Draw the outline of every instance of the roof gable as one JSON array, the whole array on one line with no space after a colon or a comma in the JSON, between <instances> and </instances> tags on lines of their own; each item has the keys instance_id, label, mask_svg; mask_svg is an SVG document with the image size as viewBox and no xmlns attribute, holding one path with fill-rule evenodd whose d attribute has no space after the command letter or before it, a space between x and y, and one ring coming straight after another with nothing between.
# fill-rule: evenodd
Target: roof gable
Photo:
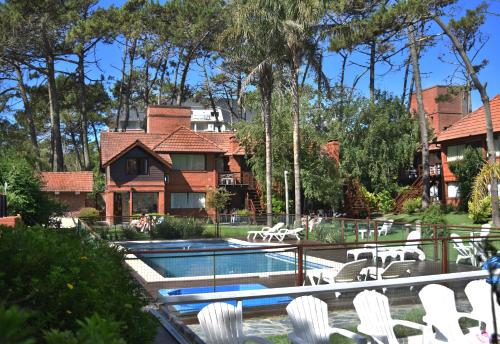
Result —
<instances>
[{"instance_id":1,"label":"roof gable","mask_svg":"<svg viewBox=\"0 0 500 344\"><path fill-rule=\"evenodd\" d=\"M439 134L437 138L437 142L441 142L445 141L473 136L486 134L486 125L484 111L484 105L476 110L470 113ZM494 132L500 132L500 94L490 100L490 106L493 128Z\"/></svg>"},{"instance_id":2,"label":"roof gable","mask_svg":"<svg viewBox=\"0 0 500 344\"><path fill-rule=\"evenodd\" d=\"M103 166L104 167L111 164L123 156L128 152L134 148L137 147L141 148L163 164L170 167L172 165L157 153L143 143L139 140L138 139L133 142L133 143L126 147L121 151L119 152L113 157L106 162Z\"/></svg>"},{"instance_id":3,"label":"roof gable","mask_svg":"<svg viewBox=\"0 0 500 344\"><path fill-rule=\"evenodd\" d=\"M101 135L101 162L102 166L108 165L110 160L114 158L118 154L138 140L150 149L150 150L165 138L165 135L161 135L133 132L103 132Z\"/></svg>"},{"instance_id":4,"label":"roof gable","mask_svg":"<svg viewBox=\"0 0 500 344\"><path fill-rule=\"evenodd\" d=\"M158 152L205 152L224 153L225 151L215 143L208 139L185 127L181 126L170 134L162 141L154 147L154 150Z\"/></svg>"},{"instance_id":5,"label":"roof gable","mask_svg":"<svg viewBox=\"0 0 500 344\"><path fill-rule=\"evenodd\" d=\"M40 177L43 183L42 190L46 192L93 192L93 173L90 171L81 171L79 172L41 172Z\"/></svg>"}]
</instances>

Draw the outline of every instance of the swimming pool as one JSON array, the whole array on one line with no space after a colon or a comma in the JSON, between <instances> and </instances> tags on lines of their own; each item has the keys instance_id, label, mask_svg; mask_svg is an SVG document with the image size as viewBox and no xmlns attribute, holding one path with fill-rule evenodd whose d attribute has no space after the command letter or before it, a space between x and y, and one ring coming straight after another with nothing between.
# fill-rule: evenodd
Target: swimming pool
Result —
<instances>
[{"instance_id":1,"label":"swimming pool","mask_svg":"<svg viewBox=\"0 0 500 344\"><path fill-rule=\"evenodd\" d=\"M131 251L147 251L147 253L135 253L135 256L162 277L167 279L176 278L195 278L200 279L212 276L241 277L258 274L288 274L296 272L297 264L294 250L274 249L272 245L268 245L269 249L259 250L253 249L259 245L238 240L230 239L228 240L196 240L166 241L135 243L123 243L122 245ZM189 252L195 249L225 248L238 247L248 248L248 250L236 251L208 252ZM314 261L314 259L305 259L305 269L313 269L326 268L330 266L322 261ZM182 250L186 252L167 253L169 252L153 253L159 250Z\"/></svg>"},{"instance_id":2,"label":"swimming pool","mask_svg":"<svg viewBox=\"0 0 500 344\"><path fill-rule=\"evenodd\" d=\"M161 289L158 291L160 295L164 296L181 295L218 292L235 291L251 290L268 289L264 285L258 284L239 284L235 285L210 286L188 288L168 289ZM242 307L254 307L281 304L286 304L290 302L291 298L287 296L276 296L278 297L273 297L243 300ZM173 305L174 309L182 314L201 311L200 310L210 303L196 303L194 304L189 304ZM236 301L223 301L235 305L236 305Z\"/></svg>"}]
</instances>

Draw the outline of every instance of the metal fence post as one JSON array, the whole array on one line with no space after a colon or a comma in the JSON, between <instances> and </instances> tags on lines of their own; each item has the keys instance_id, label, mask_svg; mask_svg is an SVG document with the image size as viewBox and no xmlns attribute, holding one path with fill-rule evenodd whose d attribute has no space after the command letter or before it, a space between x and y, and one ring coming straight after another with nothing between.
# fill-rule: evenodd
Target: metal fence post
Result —
<instances>
[{"instance_id":1,"label":"metal fence post","mask_svg":"<svg viewBox=\"0 0 500 344\"><path fill-rule=\"evenodd\" d=\"M435 223L433 226L433 236L434 254L434 261L438 260L437 259L438 254L437 235L437 227Z\"/></svg>"},{"instance_id":2,"label":"metal fence post","mask_svg":"<svg viewBox=\"0 0 500 344\"><path fill-rule=\"evenodd\" d=\"M341 234L342 242L345 242L345 230L344 225L345 227L345 222L342 218L341 223Z\"/></svg>"},{"instance_id":3,"label":"metal fence post","mask_svg":"<svg viewBox=\"0 0 500 344\"><path fill-rule=\"evenodd\" d=\"M447 273L448 271L448 239L446 238L442 240L442 273Z\"/></svg>"},{"instance_id":4,"label":"metal fence post","mask_svg":"<svg viewBox=\"0 0 500 344\"><path fill-rule=\"evenodd\" d=\"M359 237L358 228L359 230L358 222L359 221L355 220L355 242L358 243L358 235Z\"/></svg>"},{"instance_id":5,"label":"metal fence post","mask_svg":"<svg viewBox=\"0 0 500 344\"><path fill-rule=\"evenodd\" d=\"M297 256L298 254L297 263L298 267L297 282L297 286L302 286L304 281L303 252L303 248L302 244L298 244L297 249Z\"/></svg>"}]
</instances>

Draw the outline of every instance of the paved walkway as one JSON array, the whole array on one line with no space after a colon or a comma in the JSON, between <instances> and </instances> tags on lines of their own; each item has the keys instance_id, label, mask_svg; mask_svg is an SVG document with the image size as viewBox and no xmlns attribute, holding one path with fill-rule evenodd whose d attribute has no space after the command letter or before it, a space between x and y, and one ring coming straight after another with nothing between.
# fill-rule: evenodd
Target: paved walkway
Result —
<instances>
[{"instance_id":1,"label":"paved walkway","mask_svg":"<svg viewBox=\"0 0 500 344\"><path fill-rule=\"evenodd\" d=\"M263 318L244 319L243 324L245 335L254 335L262 337L267 337L275 335L284 335L289 333L293 330L291 324L287 316L271 316ZM347 329L355 329L359 323L359 318L354 310L344 310L346 311L329 312L329 324L333 327L337 327ZM419 309L423 310L420 305L406 305L402 306L391 306L391 313L394 319L403 319L404 317L410 310ZM456 302L458 310L467 312L471 310L469 303L463 299ZM199 324L188 325L188 327L201 338L204 339L204 335Z\"/></svg>"}]
</instances>

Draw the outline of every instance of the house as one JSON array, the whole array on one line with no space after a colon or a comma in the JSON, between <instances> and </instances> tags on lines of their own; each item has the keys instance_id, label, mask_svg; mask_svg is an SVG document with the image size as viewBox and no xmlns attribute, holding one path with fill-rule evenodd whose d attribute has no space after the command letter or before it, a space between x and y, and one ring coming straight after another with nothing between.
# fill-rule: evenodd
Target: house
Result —
<instances>
[{"instance_id":1,"label":"house","mask_svg":"<svg viewBox=\"0 0 500 344\"><path fill-rule=\"evenodd\" d=\"M90 171L81 171L79 172L41 172L40 177L43 184L42 191L49 194L54 199L67 206L69 213L76 213L82 208L92 205L87 195L93 191L93 173Z\"/></svg>"},{"instance_id":2,"label":"house","mask_svg":"<svg viewBox=\"0 0 500 344\"><path fill-rule=\"evenodd\" d=\"M466 146L470 146L480 148L485 159L487 157L486 134L486 124L485 120L484 107L480 107L454 123L448 128L440 133L435 140L440 146L440 151L442 164L443 200L444 202L450 204L458 204L460 198L460 194L456 178L450 170L449 163L461 159ZM493 124L495 152L497 158L500 157L500 93L490 100L491 115Z\"/></svg>"},{"instance_id":3,"label":"house","mask_svg":"<svg viewBox=\"0 0 500 344\"><path fill-rule=\"evenodd\" d=\"M106 207L106 216L109 222L118 222L134 214L145 213L154 213L191 216L206 216L214 214L205 207L206 192L210 189L223 185L233 193L231 208L248 208L257 212L260 208L260 196L253 176L245 162L244 151L236 139L233 132L192 131L192 108L158 105L148 107L147 111L145 131L121 132L102 132L101 137L101 164L106 176L106 186L104 195Z\"/></svg>"},{"instance_id":4,"label":"house","mask_svg":"<svg viewBox=\"0 0 500 344\"><path fill-rule=\"evenodd\" d=\"M215 107L216 111L214 112L208 101L198 102L189 100L182 105L191 109L191 119L190 128L194 131L218 131L222 132L231 131L235 124L240 121L249 121L252 117L252 113L244 108L241 109L241 114L239 114L237 101L223 99L219 99L215 101ZM131 105L129 113L129 117L126 131L145 131L147 122L146 119L146 110ZM122 109L119 120L119 125L120 131L125 125L125 113ZM109 121L109 130L113 132L116 125L116 118L112 117Z\"/></svg>"}]
</instances>

